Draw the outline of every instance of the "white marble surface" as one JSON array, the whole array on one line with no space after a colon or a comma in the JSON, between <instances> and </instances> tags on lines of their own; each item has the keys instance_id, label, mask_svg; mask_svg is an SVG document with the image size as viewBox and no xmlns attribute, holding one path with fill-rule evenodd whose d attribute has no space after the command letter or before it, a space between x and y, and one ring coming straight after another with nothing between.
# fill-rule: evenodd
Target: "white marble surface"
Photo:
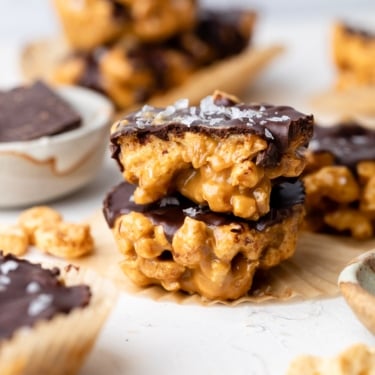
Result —
<instances>
[{"instance_id":1,"label":"white marble surface","mask_svg":"<svg viewBox=\"0 0 375 375\"><path fill-rule=\"evenodd\" d=\"M152 301L144 297L122 294L80 375L110 375L229 374L280 375L285 373L289 361L298 354L309 353L320 355L332 355L357 342L374 344L374 337L358 322L341 297L329 299L260 305L247 304L235 307L214 306L206 307ZM333 78L329 50L329 28L333 19L340 18L360 20L375 24L375 1L327 1L304 2L276 1L257 2L263 10L263 15L259 21L256 44L280 42L287 46L287 52L266 71L249 90L249 95L254 99L298 105L300 109L305 106L307 96L331 86ZM19 47L25 41L51 33L57 33L59 28L47 0L0 0L0 88L19 82L19 72L16 64ZM106 190L120 180L117 168L108 157L96 180L80 192L50 204L62 212L68 220L78 221L84 219L99 208ZM0 222L13 222L19 214L19 210L0 210ZM231 4L255 4L256 2L231 1ZM218 1L222 7L228 4L224 1Z\"/></svg>"}]
</instances>

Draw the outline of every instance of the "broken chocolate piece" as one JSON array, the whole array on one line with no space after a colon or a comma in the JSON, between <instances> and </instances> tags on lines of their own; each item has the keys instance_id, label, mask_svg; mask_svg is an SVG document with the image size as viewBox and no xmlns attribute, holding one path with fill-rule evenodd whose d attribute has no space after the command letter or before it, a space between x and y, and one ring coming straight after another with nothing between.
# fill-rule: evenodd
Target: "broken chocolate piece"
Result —
<instances>
[{"instance_id":1,"label":"broken chocolate piece","mask_svg":"<svg viewBox=\"0 0 375 375\"><path fill-rule=\"evenodd\" d=\"M354 123L347 123L328 127L316 126L314 130L314 135L310 145L310 150L314 153L326 152L333 155L335 162L339 165L347 166L350 170L355 170L357 164L361 161L371 161L375 160L375 131L371 129L363 127Z\"/></svg>"},{"instance_id":2,"label":"broken chocolate piece","mask_svg":"<svg viewBox=\"0 0 375 375\"><path fill-rule=\"evenodd\" d=\"M37 322L41 320L49 320L57 314L61 313L68 314L72 309L88 305L91 295L89 287L84 285L79 285L66 288L58 278L60 272L58 268L48 269L43 269L40 265L31 263L26 260L19 259L12 255L4 255L0 252L0 340L10 338L17 329L24 327L31 327Z\"/></svg>"},{"instance_id":3,"label":"broken chocolate piece","mask_svg":"<svg viewBox=\"0 0 375 375\"><path fill-rule=\"evenodd\" d=\"M81 117L66 101L61 98L50 88L42 82L39 81L28 87L18 87L6 92L1 92L0 99L0 142L9 142L26 141L40 138L44 136L51 136L75 129L81 125Z\"/></svg>"}]
</instances>

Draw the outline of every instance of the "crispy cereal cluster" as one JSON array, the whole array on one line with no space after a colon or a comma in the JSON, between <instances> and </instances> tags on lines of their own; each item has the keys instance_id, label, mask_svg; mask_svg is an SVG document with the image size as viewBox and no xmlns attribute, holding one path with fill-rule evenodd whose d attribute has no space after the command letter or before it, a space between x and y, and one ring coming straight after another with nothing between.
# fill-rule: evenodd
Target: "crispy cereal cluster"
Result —
<instances>
[{"instance_id":1,"label":"crispy cereal cluster","mask_svg":"<svg viewBox=\"0 0 375 375\"><path fill-rule=\"evenodd\" d=\"M304 188L297 178L304 168L305 162L302 152L312 134L313 118L288 107L240 103L237 98L218 92L206 98L196 107L190 107L185 99L163 109L146 106L113 125L111 132L112 155L117 161L127 181L113 189L104 200L104 213L119 248L124 257L120 267L135 284L143 286L157 284L169 291L183 290L189 293L197 293L208 299L231 300L241 297L250 290L255 272L259 269L268 269L291 257L295 250L298 229L303 217Z\"/></svg>"},{"instance_id":2,"label":"crispy cereal cluster","mask_svg":"<svg viewBox=\"0 0 375 375\"><path fill-rule=\"evenodd\" d=\"M18 225L0 226L0 249L6 253L10 253L18 256L26 253L30 245L34 245L39 249L49 254L68 259L75 258L88 254L93 250L94 245L89 226L85 224L68 223L64 221L60 213L53 209L47 206L36 206L22 212L19 217Z\"/></svg>"},{"instance_id":3,"label":"crispy cereal cluster","mask_svg":"<svg viewBox=\"0 0 375 375\"><path fill-rule=\"evenodd\" d=\"M190 28L195 24L196 12L196 0L144 0L140 1L132 0L84 0L80 1L72 0L54 0L55 4L63 25L67 39L73 47L79 50L89 50L108 43L118 38L131 35L145 41L158 41L163 40L175 34Z\"/></svg>"},{"instance_id":4,"label":"crispy cereal cluster","mask_svg":"<svg viewBox=\"0 0 375 375\"><path fill-rule=\"evenodd\" d=\"M333 39L333 50L335 62L338 69L338 74L337 88L344 89L360 85L375 85L375 35L368 32L340 23L335 25Z\"/></svg>"},{"instance_id":5,"label":"crispy cereal cluster","mask_svg":"<svg viewBox=\"0 0 375 375\"><path fill-rule=\"evenodd\" d=\"M375 363L375 350L363 344L357 344L352 346L333 358L323 358L307 355L301 356L293 360L288 369L287 375L353 375L357 374L366 375L371 375L374 373Z\"/></svg>"},{"instance_id":6,"label":"crispy cereal cluster","mask_svg":"<svg viewBox=\"0 0 375 375\"><path fill-rule=\"evenodd\" d=\"M303 179L305 184L307 213L306 222L307 228L317 231L331 230L338 232L347 232L355 238L360 239L370 238L374 235L375 203L375 132L354 124L343 124L329 128L315 127L315 135L308 153L308 164Z\"/></svg>"}]
</instances>

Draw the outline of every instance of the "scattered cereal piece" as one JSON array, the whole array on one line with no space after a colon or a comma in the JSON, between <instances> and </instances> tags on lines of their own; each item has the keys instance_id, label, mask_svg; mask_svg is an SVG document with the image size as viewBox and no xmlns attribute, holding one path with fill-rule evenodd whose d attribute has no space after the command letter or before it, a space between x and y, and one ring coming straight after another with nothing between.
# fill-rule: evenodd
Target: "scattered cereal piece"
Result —
<instances>
[{"instance_id":1,"label":"scattered cereal piece","mask_svg":"<svg viewBox=\"0 0 375 375\"><path fill-rule=\"evenodd\" d=\"M364 344L356 344L346 350L336 357L329 359L306 355L301 356L293 360L288 369L287 375L369 375L375 375L375 349L366 347Z\"/></svg>"},{"instance_id":2,"label":"scattered cereal piece","mask_svg":"<svg viewBox=\"0 0 375 375\"><path fill-rule=\"evenodd\" d=\"M94 243L90 231L90 227L86 224L78 224L63 222L58 222L56 225L44 226L39 227L35 232L35 245L41 250L52 255L65 258L75 258L80 257L89 253L93 250Z\"/></svg>"},{"instance_id":3,"label":"scattered cereal piece","mask_svg":"<svg viewBox=\"0 0 375 375\"><path fill-rule=\"evenodd\" d=\"M14 255L20 256L26 253L29 244L28 239L28 235L26 231L22 227L14 225L0 225L0 249L6 254L10 253Z\"/></svg>"},{"instance_id":4,"label":"scattered cereal piece","mask_svg":"<svg viewBox=\"0 0 375 375\"><path fill-rule=\"evenodd\" d=\"M34 235L36 230L46 225L53 225L58 223L62 221L62 216L55 210L47 206L36 206L22 212L19 218L19 225L28 233L29 239L30 244L35 244L35 239Z\"/></svg>"}]
</instances>

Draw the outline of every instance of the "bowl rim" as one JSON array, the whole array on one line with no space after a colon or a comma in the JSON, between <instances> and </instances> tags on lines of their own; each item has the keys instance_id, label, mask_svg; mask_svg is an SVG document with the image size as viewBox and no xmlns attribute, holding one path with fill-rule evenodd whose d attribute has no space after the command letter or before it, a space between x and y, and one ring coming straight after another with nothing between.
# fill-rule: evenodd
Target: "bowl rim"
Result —
<instances>
[{"instance_id":1,"label":"bowl rim","mask_svg":"<svg viewBox=\"0 0 375 375\"><path fill-rule=\"evenodd\" d=\"M82 125L75 129L55 135L49 136L45 136L35 139L26 141L0 142L0 153L14 151L24 151L41 147L52 146L79 138L86 135L94 130L102 128L108 125L114 114L114 105L108 98L101 94L89 89L70 85L61 85L52 87L52 90L59 95L65 100L79 113L82 118ZM84 110L76 99L78 97L83 97L94 102L93 106L95 109L95 114L89 121L85 121Z\"/></svg>"},{"instance_id":2,"label":"bowl rim","mask_svg":"<svg viewBox=\"0 0 375 375\"><path fill-rule=\"evenodd\" d=\"M338 284L347 283L351 283L357 285L364 291L375 298L375 289L369 288L366 282L363 278L364 273L368 272L372 273L375 278L375 271L369 263L373 259L375 265L375 249L367 251L355 258L350 261L341 271L338 278Z\"/></svg>"}]
</instances>

